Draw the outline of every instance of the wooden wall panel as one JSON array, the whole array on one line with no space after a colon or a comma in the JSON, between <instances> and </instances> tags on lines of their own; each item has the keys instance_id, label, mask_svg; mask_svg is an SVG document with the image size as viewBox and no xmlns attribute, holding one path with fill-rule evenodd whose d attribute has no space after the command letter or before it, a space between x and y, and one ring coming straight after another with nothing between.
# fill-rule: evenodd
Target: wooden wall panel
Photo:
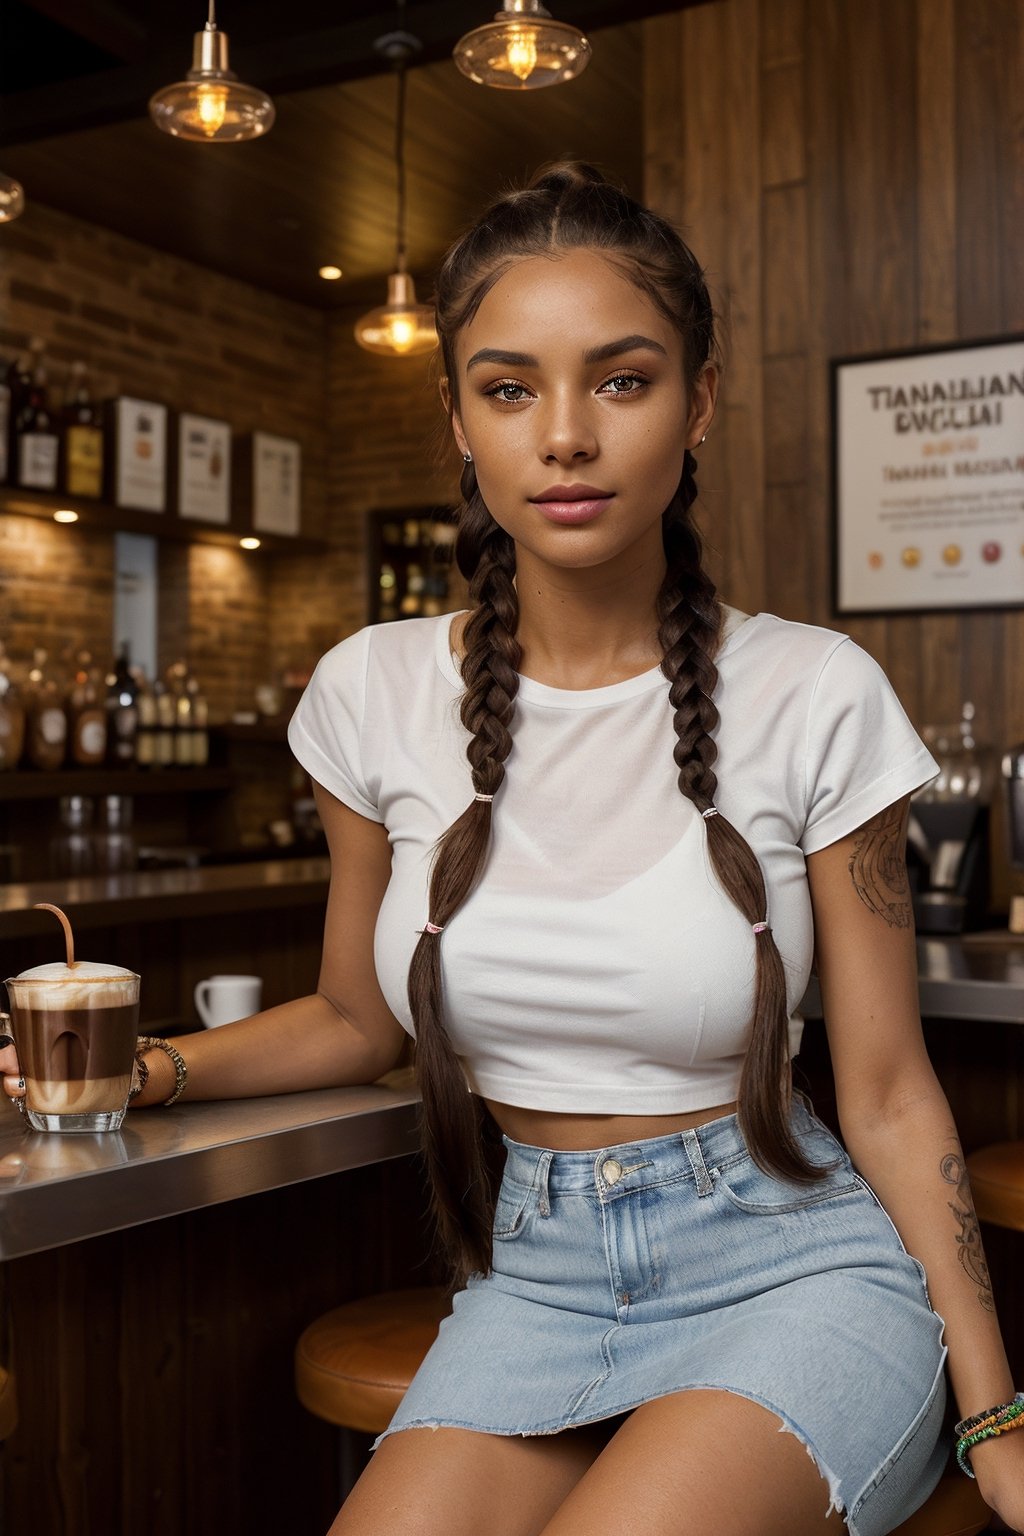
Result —
<instances>
[{"instance_id":1,"label":"wooden wall panel","mask_svg":"<svg viewBox=\"0 0 1024 1536\"><path fill-rule=\"evenodd\" d=\"M828 366L832 357L1020 332L1024 326L1024 10L1017 0L800 0L719 0L715 5L646 22L646 197L684 229L707 272L723 319L726 370L719 416L701 460L702 515L713 546L712 569L728 601L847 631L885 666L917 726L957 719L964 699L975 702L979 737L1000 749L1024 738L1024 611L837 618L831 607L831 436ZM997 897L1004 900L1011 886L998 814L994 840Z\"/></svg>"}]
</instances>

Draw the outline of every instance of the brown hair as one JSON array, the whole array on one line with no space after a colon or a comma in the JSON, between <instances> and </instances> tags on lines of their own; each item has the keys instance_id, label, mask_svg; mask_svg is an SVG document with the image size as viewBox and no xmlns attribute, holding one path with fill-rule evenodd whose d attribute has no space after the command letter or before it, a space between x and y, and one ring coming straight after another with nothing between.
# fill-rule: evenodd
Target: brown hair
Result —
<instances>
[{"instance_id":1,"label":"brown hair","mask_svg":"<svg viewBox=\"0 0 1024 1536\"><path fill-rule=\"evenodd\" d=\"M585 165L562 162L539 173L527 188L503 195L446 255L437 286L437 325L453 405L458 406L454 340L502 273L522 257L582 248L599 250L645 292L683 338L687 381L691 388L715 352L714 315L701 267L673 228ZM490 1269L495 1160L487 1158L490 1117L468 1087L444 1023L439 934L422 933L413 955L407 985L417 1041L416 1064L423 1101L424 1143L440 1234L460 1276ZM662 516L667 569L658 598L659 635L676 739L674 753L680 791L703 813L715 800L717 650L721 639L721 610L713 583L703 568L701 543L690 512L696 497L696 460L687 449L679 488ZM464 468L456 559L469 584L472 612L465 626L461 718L470 738L467 749L474 793L495 796L504 778L519 677L518 611L513 540L494 521L480 495L472 463ZM790 1133L786 1112L789 1097L786 987L782 960L769 929L756 936L756 977L751 1039L739 1089L739 1123L753 1156L767 1171L804 1182L817 1176ZM438 929L447 926L480 877L490 842L492 804L475 799L438 841L430 881L429 918ZM752 926L766 917L766 888L757 859L743 837L720 813L706 819L708 854L723 888Z\"/></svg>"}]
</instances>

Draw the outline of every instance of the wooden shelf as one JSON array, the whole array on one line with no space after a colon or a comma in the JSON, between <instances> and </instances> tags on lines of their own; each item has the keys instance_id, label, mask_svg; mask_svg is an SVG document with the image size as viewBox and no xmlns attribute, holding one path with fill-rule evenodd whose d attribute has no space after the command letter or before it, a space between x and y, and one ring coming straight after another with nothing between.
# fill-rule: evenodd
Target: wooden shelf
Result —
<instances>
[{"instance_id":1,"label":"wooden shelf","mask_svg":"<svg viewBox=\"0 0 1024 1536\"><path fill-rule=\"evenodd\" d=\"M179 542L212 544L237 548L240 538L251 535L261 539L260 548L252 554L300 554L323 553L331 547L326 540L298 536L293 538L256 532L236 521L229 526L216 526L181 518L170 512L152 513L117 507L91 498L5 487L0 487L0 513L52 520L55 510L68 508L79 512L79 522L67 526L114 532L147 534L160 539Z\"/></svg>"},{"instance_id":2,"label":"wooden shelf","mask_svg":"<svg viewBox=\"0 0 1024 1536\"><path fill-rule=\"evenodd\" d=\"M228 768L169 768L150 770L97 768L69 768L50 772L26 770L0 773L0 802L22 800L56 798L65 795L94 795L115 794L134 795L179 794L186 792L218 792L230 790L236 782L236 775Z\"/></svg>"}]
</instances>

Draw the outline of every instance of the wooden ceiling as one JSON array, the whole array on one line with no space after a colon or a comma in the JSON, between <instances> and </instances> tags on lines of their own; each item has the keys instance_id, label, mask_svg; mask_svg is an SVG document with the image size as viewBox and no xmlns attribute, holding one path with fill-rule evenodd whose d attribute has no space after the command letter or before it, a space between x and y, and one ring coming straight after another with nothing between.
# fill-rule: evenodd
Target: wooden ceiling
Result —
<instances>
[{"instance_id":1,"label":"wooden ceiling","mask_svg":"<svg viewBox=\"0 0 1024 1536\"><path fill-rule=\"evenodd\" d=\"M266 139L239 145L196 145L160 134L147 119L146 104L153 90L183 76L190 63L191 33L205 22L205 0L151 0L142 8L122 0L4 0L4 43L0 51L0 169L22 182L29 205L37 201L304 303L324 308L383 301L383 279L395 262L394 137L396 82L372 47L376 37L401 25L423 41L422 61L409 71L406 123L409 265L426 283L447 244L498 187L521 179L540 163L565 154L591 159L638 192L642 172L641 19L682 5L680 0L548 0L556 17L585 27L593 45L593 60L577 82L536 92L495 91L465 80L451 61L451 47L463 32L491 18L496 0L413 0L403 9L363 0L307 0L293 8L271 0L222 2L217 19L231 38L231 64L239 77L270 92L278 117ZM326 283L316 272L326 262L343 268L343 280Z\"/></svg>"}]
</instances>

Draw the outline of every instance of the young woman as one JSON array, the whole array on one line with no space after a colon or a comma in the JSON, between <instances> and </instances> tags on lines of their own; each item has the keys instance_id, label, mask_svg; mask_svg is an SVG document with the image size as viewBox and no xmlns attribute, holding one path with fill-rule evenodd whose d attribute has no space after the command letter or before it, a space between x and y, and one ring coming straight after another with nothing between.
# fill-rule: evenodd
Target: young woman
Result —
<instances>
[{"instance_id":1,"label":"young woman","mask_svg":"<svg viewBox=\"0 0 1024 1536\"><path fill-rule=\"evenodd\" d=\"M903 842L908 796L936 771L877 666L843 635L722 607L704 569L692 518L697 450L714 419L718 382L712 310L699 265L669 226L582 166L558 166L496 203L447 256L438 287L446 406L465 465L457 557L472 586L469 613L364 629L325 656L292 722L291 745L314 779L334 869L318 995L184 1043L190 1097L217 1097L373 1079L414 1035L438 1219L461 1279L451 1316L333 1529L333 1536L802 1536L830 1530L884 1536L928 1495L946 1461L944 1365L965 1419L995 1406L1008 1430L968 1452L983 1495L1015 1531L1024 1531L1024 1448L955 1129L922 1042ZM792 1090L789 1062L813 954L824 1001L845 1151ZM175 1085L167 1055L151 1049L141 1104L167 1099ZM488 1131L500 1128L506 1154L496 1206L488 1171Z\"/></svg>"}]
</instances>

